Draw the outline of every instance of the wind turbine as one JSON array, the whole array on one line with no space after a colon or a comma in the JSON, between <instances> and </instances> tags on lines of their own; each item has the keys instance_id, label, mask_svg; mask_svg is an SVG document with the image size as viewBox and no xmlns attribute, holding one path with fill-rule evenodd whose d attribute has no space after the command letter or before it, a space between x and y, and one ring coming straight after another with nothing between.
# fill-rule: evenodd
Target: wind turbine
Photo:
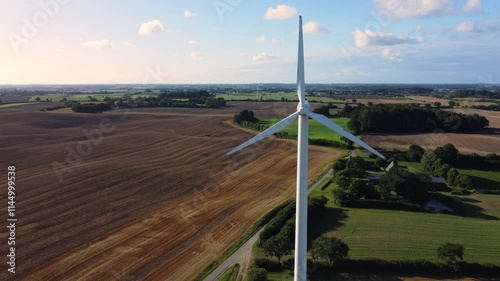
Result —
<instances>
[{"instance_id":1,"label":"wind turbine","mask_svg":"<svg viewBox=\"0 0 500 281\"><path fill-rule=\"evenodd\" d=\"M308 202L307 197L308 181L308 118L312 118L328 128L338 133L357 144L385 160L385 157L367 144L350 133L323 115L311 112L309 103L305 98L305 82L303 41L302 18L300 15L299 21L298 61L297 76L297 92L299 100L297 111L259 134L230 151L226 155L230 155L265 138L286 128L298 117L298 143L297 166L296 214L295 243L294 281L306 281L307 271L307 212Z\"/></svg>"}]
</instances>

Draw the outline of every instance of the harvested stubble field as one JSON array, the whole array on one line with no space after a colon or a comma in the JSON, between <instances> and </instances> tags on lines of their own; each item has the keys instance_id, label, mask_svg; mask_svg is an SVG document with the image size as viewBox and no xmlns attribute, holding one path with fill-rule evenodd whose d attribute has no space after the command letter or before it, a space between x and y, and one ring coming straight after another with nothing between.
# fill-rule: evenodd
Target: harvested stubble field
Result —
<instances>
[{"instance_id":1,"label":"harvested stubble field","mask_svg":"<svg viewBox=\"0 0 500 281\"><path fill-rule=\"evenodd\" d=\"M464 134L442 133L426 133L404 134L391 135L373 134L364 135L364 139L369 145L380 148L389 150L396 149L405 150L412 144L417 144L426 149L432 149L450 143L454 144L459 150L463 152L484 154L493 153L500 153L500 112L496 111L491 111L472 109L453 109L452 111L469 114L478 114L486 117L490 122L490 127L475 133Z\"/></svg>"},{"instance_id":2,"label":"harvested stubble field","mask_svg":"<svg viewBox=\"0 0 500 281\"><path fill-rule=\"evenodd\" d=\"M268 210L293 196L295 177L295 145L292 141L268 140L231 157L225 157L225 152L249 138L252 134L225 124L231 118L207 116L172 116L118 113L100 114L61 114L38 111L47 104L0 110L0 149L2 169L15 164L17 168L16 184L17 192L16 214L19 220L17 230L17 256L16 280L191 280L226 250ZM341 154L337 151L313 146L310 150L310 176L317 174ZM81 129L96 130L104 119L109 118L102 140L91 146ZM62 173L62 181L58 180L52 165L54 161L71 170ZM68 150L78 151L83 155L79 164L74 156L67 158ZM2 269L0 280L8 280L7 271ZM199 114L196 109L182 109L186 113ZM1 193L0 201L7 202L6 193ZM6 228L1 229L1 237L6 237ZM1 220L6 221L6 213L2 211ZM6 242L0 250L7 253ZM6 184L2 177L0 185Z\"/></svg>"}]
</instances>

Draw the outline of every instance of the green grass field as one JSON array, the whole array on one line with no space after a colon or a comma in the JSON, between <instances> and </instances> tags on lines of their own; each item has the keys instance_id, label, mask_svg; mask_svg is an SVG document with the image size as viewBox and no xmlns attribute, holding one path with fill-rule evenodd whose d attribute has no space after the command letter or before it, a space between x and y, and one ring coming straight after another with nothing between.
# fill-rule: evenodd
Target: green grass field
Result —
<instances>
[{"instance_id":1,"label":"green grass field","mask_svg":"<svg viewBox=\"0 0 500 281\"><path fill-rule=\"evenodd\" d=\"M20 106L30 104L35 104L33 103L10 103L6 104L0 104L0 109L5 108Z\"/></svg>"},{"instance_id":2,"label":"green grass field","mask_svg":"<svg viewBox=\"0 0 500 281\"><path fill-rule=\"evenodd\" d=\"M220 281L237 281L238 271L239 273L240 266L239 264L235 264L227 270L215 280Z\"/></svg>"},{"instance_id":3,"label":"green grass field","mask_svg":"<svg viewBox=\"0 0 500 281\"><path fill-rule=\"evenodd\" d=\"M309 139L322 139L340 141L341 135L336 133L325 127L318 122L310 119L309 122ZM298 136L298 122L296 119L290 126L286 128L283 132L287 132L289 135ZM337 118L332 118L330 119L347 130L347 124L350 118L341 117ZM268 118L264 119L261 119L261 122L266 125L269 126L273 125L281 120L280 118Z\"/></svg>"},{"instance_id":4,"label":"green grass field","mask_svg":"<svg viewBox=\"0 0 500 281\"><path fill-rule=\"evenodd\" d=\"M348 244L351 250L349 254L350 258L357 259L379 258L389 260L407 260L426 259L432 261L438 261L436 251L437 247L447 241L464 245L465 249L464 259L469 262L490 263L500 264L500 220L493 220L455 216L444 214L422 213L386 210L348 208L340 208L333 205L333 196L331 191L336 185L332 184L327 189L314 191L310 196L318 196L325 195L329 200L327 206L335 216L331 218L337 222L315 222L335 226L326 233L339 237ZM484 213L500 218L500 195L492 195L479 194L470 196L462 196L468 203L480 207Z\"/></svg>"},{"instance_id":5,"label":"green grass field","mask_svg":"<svg viewBox=\"0 0 500 281\"><path fill-rule=\"evenodd\" d=\"M282 98L288 101L298 101L298 98L296 92L280 92L276 93L264 92L260 92L258 95L257 92L253 92L249 93L242 93L220 94L216 94L217 97L221 97L229 101L253 100L254 101L261 99L264 101L269 100L281 100ZM306 97L309 101L313 101L327 103L331 102L332 103L339 103L344 104L346 101L329 97L311 96Z\"/></svg>"}]
</instances>

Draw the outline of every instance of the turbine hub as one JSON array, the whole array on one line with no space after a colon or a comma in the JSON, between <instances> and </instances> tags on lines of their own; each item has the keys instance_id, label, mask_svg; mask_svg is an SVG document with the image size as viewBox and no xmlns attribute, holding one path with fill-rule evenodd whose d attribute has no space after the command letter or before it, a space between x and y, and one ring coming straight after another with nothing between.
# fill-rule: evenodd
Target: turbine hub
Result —
<instances>
[{"instance_id":1,"label":"turbine hub","mask_svg":"<svg viewBox=\"0 0 500 281\"><path fill-rule=\"evenodd\" d=\"M310 112L310 106L308 101L306 100L304 100L303 103L301 102L300 101L297 107L297 111L302 115L307 114L305 113Z\"/></svg>"}]
</instances>

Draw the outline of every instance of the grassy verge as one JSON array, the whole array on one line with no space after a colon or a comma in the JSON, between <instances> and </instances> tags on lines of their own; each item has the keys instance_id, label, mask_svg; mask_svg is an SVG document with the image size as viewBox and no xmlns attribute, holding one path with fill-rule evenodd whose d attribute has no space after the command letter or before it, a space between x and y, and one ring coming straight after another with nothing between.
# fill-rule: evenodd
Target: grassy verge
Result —
<instances>
[{"instance_id":1,"label":"grassy verge","mask_svg":"<svg viewBox=\"0 0 500 281\"><path fill-rule=\"evenodd\" d=\"M32 104L36 104L34 103L9 103L7 104L0 104L0 109L5 108L20 106L25 105Z\"/></svg>"},{"instance_id":2,"label":"grassy verge","mask_svg":"<svg viewBox=\"0 0 500 281\"><path fill-rule=\"evenodd\" d=\"M218 278L217 281L237 281L238 271L239 273L240 266L239 264L235 264L235 265L231 267Z\"/></svg>"}]
</instances>

